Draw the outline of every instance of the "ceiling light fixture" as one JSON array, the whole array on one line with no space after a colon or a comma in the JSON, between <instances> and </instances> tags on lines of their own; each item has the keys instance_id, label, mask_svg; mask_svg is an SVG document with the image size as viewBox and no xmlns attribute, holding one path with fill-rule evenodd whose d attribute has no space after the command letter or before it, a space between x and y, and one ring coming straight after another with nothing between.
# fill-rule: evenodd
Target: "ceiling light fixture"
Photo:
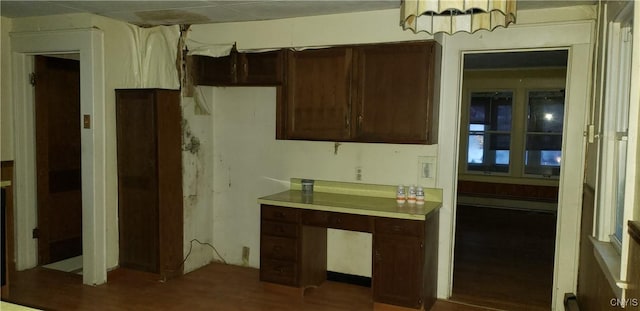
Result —
<instances>
[{"instance_id":1,"label":"ceiling light fixture","mask_svg":"<svg viewBox=\"0 0 640 311\"><path fill-rule=\"evenodd\" d=\"M423 31L432 34L443 32L449 34L453 34L461 31L466 32L473 33L479 30L487 30L491 31L497 27L506 27L510 24L516 22L516 0L403 0L401 6L401 19L400 24L404 30L410 29L415 33Z\"/></svg>"}]
</instances>

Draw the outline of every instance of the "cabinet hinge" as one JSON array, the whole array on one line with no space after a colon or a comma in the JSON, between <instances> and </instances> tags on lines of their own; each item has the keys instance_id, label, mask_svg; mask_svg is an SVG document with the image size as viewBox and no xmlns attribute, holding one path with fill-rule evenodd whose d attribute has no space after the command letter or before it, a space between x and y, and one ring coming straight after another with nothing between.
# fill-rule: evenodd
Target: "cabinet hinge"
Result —
<instances>
[{"instance_id":1,"label":"cabinet hinge","mask_svg":"<svg viewBox=\"0 0 640 311\"><path fill-rule=\"evenodd\" d=\"M33 72L29 74L29 83L33 86L37 85L36 84L36 74Z\"/></svg>"},{"instance_id":2,"label":"cabinet hinge","mask_svg":"<svg viewBox=\"0 0 640 311\"><path fill-rule=\"evenodd\" d=\"M40 238L40 233L39 228L34 228L32 231L32 237L33 239L37 239Z\"/></svg>"}]
</instances>

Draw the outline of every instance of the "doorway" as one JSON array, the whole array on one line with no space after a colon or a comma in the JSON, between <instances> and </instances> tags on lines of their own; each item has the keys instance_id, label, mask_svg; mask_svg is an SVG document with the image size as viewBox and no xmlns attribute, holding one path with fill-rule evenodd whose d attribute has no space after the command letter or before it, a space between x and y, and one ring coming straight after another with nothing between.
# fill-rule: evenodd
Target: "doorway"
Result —
<instances>
[{"instance_id":1,"label":"doorway","mask_svg":"<svg viewBox=\"0 0 640 311\"><path fill-rule=\"evenodd\" d=\"M37 202L35 158L35 107L32 87L29 82L29 73L33 72L33 55L45 54L76 53L80 54L80 97L80 107L82 115L90 118L90 127L83 126L81 133L82 155L82 255L83 269L82 278L83 284L94 285L105 283L107 279L107 250L114 248L107 245L106 214L108 178L106 168L106 134L104 66L104 40L102 30L94 28L83 29L39 32L11 33L12 67L12 93L14 108L15 146L15 198L21 207L16 209L15 238L15 248L16 270L21 271L38 265L36 240L32 238L33 228L37 227Z\"/></svg>"},{"instance_id":2,"label":"doorway","mask_svg":"<svg viewBox=\"0 0 640 311\"><path fill-rule=\"evenodd\" d=\"M35 110L37 214L37 228L33 235L38 238L38 265L57 270L77 273L82 271L82 209L80 96L80 69L79 54L61 54L49 56L34 55L34 74L32 81L34 88Z\"/></svg>"},{"instance_id":3,"label":"doorway","mask_svg":"<svg viewBox=\"0 0 640 311\"><path fill-rule=\"evenodd\" d=\"M487 307L511 310L551 310L553 301L554 263L559 184L561 170L563 127L565 119L565 88L567 84L567 50L470 53L464 56L464 64L460 121L459 156L453 273L453 283L451 299Z\"/></svg>"}]
</instances>

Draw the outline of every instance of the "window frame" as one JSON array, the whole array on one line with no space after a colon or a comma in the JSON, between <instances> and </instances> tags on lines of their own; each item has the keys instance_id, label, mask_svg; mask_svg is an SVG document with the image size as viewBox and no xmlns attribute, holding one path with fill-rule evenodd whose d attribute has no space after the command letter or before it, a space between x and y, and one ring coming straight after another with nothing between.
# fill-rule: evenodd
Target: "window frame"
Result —
<instances>
[{"instance_id":1,"label":"window frame","mask_svg":"<svg viewBox=\"0 0 640 311\"><path fill-rule=\"evenodd\" d=\"M640 59L640 38L633 36L633 29L638 27L637 12L640 11L633 2L621 4L606 4L606 9L611 8L618 13L602 26L604 30L603 51L603 80L600 85L604 92L599 102L600 114L598 121L597 169L594 218L594 246L599 244L610 249L608 260L602 260L608 255L603 251L595 248L598 261L613 289L621 298L624 294L624 281L628 278L629 252L631 241L628 232L628 221L633 219L634 207L637 203L637 169L636 160L639 155L638 144L640 105L640 90L632 87L640 82L640 72L633 68L638 68ZM615 236L617 206L617 195L615 185L617 181L616 170L620 162L616 151L623 140L626 144L625 175L624 193L622 198L621 241ZM625 140L624 130L620 131L617 127L620 115L626 115L628 121ZM623 43L625 29L630 29L628 43ZM628 110L620 112L619 106L628 104ZM631 69L629 75L625 75L625 69ZM630 88L626 88L622 82L627 82ZM626 57L621 56L626 49Z\"/></svg>"},{"instance_id":2,"label":"window frame","mask_svg":"<svg viewBox=\"0 0 640 311\"><path fill-rule=\"evenodd\" d=\"M541 134L538 132L529 132L528 127L528 116L527 112L529 105L530 96L528 95L532 92L549 92L558 91L558 88L553 88L550 87L546 88L528 88L524 90L525 98L523 118L522 141L523 143L521 153L521 160L522 162L520 176L522 177L547 180L559 180L560 174L560 170L558 170L558 175L532 174L526 173L526 163L527 141L527 136L530 133L536 133L536 135L551 135L549 134ZM563 140L564 129L566 121L565 115L566 109L566 93L562 103L563 109L562 131L558 132L554 132L553 135L559 135ZM559 167L560 169L562 165L562 160ZM562 151L562 142L561 145L561 155ZM565 90L564 86L561 90Z\"/></svg>"},{"instance_id":3,"label":"window frame","mask_svg":"<svg viewBox=\"0 0 640 311\"><path fill-rule=\"evenodd\" d=\"M599 183L596 234L597 239L604 242L610 242L622 257L626 257L628 250L628 238L626 238L627 222L631 217L634 202L633 193L634 181L625 174L624 198L621 206L617 198L617 188L619 165L619 148L622 141L626 146L626 157L623 170L635 166L634 161L637 155L634 147L629 145L629 130L632 126L637 128L638 119L628 117L633 105L630 96L631 85L632 48L633 43L627 39L632 39L633 25L633 3L629 3L608 25L607 52L607 69L605 91L605 102L601 106L604 111L600 133L600 150L601 158L599 172L600 176ZM616 235L617 217L618 207L622 207L621 232L620 240ZM618 126L626 121L626 130L621 130ZM620 120L623 114L628 120ZM625 269L620 272L624 273Z\"/></svg>"},{"instance_id":4,"label":"window frame","mask_svg":"<svg viewBox=\"0 0 640 311\"><path fill-rule=\"evenodd\" d=\"M466 95L464 120L465 127L462 129L464 140L461 145L464 145L464 170L465 174L475 175L506 176L511 176L512 171L513 151L512 145L514 140L514 120L515 94L516 94L515 90L509 88L501 89L495 88L497 89L469 89ZM469 170L468 155L469 137L472 131L470 129L471 122L470 117L470 112L472 96L471 95L475 93L511 93L511 123L509 131L488 130L484 130L483 133L486 133L502 135L510 135L509 160L508 169L506 172L494 171ZM484 151L486 153L486 147Z\"/></svg>"},{"instance_id":5,"label":"window frame","mask_svg":"<svg viewBox=\"0 0 640 311\"><path fill-rule=\"evenodd\" d=\"M509 68L485 70L481 69L464 70L464 79L462 89L461 116L459 143L459 160L458 172L460 180L468 180L492 182L519 183L519 184L558 186L560 180L559 176L545 176L541 174L525 174L524 159L526 148L526 136L528 92L533 91L556 91L566 89L568 81L567 74L569 67L539 67L535 68ZM468 139L469 133L471 94L477 92L511 92L513 97L512 110L512 118L509 163L509 169L508 173L498 172L488 172L468 170ZM565 93L563 128L563 137L567 120L567 99ZM484 79L485 74L490 75Z\"/></svg>"}]
</instances>

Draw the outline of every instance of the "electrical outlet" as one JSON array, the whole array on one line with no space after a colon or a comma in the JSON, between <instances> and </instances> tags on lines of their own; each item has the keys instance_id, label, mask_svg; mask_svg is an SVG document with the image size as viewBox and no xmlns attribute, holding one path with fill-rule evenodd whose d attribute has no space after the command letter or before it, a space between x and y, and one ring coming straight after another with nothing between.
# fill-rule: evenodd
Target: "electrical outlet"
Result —
<instances>
[{"instance_id":1,"label":"electrical outlet","mask_svg":"<svg viewBox=\"0 0 640 311\"><path fill-rule=\"evenodd\" d=\"M362 168L358 166L357 168L356 166L355 172L356 170L356 174L355 178L357 181L361 181L362 179Z\"/></svg>"},{"instance_id":2,"label":"electrical outlet","mask_svg":"<svg viewBox=\"0 0 640 311\"><path fill-rule=\"evenodd\" d=\"M248 266L249 262L250 248L246 246L243 246L242 251L242 258L243 264L244 266Z\"/></svg>"}]
</instances>

